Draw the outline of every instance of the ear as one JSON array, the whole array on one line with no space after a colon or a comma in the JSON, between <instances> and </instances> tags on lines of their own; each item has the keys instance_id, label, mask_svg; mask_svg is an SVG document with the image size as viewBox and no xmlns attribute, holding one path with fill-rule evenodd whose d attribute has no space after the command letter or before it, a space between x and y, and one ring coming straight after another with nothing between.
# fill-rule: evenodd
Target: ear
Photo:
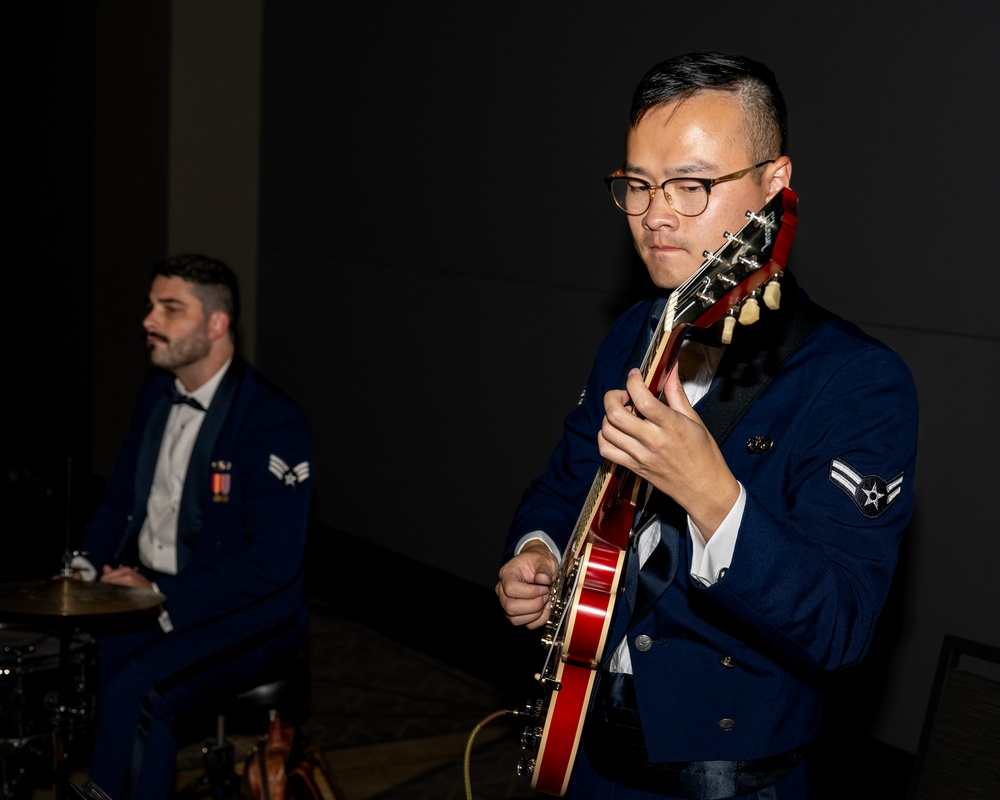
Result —
<instances>
[{"instance_id":1,"label":"ear","mask_svg":"<svg viewBox=\"0 0 1000 800\"><path fill-rule=\"evenodd\" d=\"M783 156L778 159L769 167L770 173L767 198L768 202L781 190L790 186L790 182L792 169L792 162L787 156Z\"/></svg>"},{"instance_id":2,"label":"ear","mask_svg":"<svg viewBox=\"0 0 1000 800\"><path fill-rule=\"evenodd\" d=\"M220 310L212 312L208 319L208 328L209 336L212 341L216 341L227 334L230 326L230 319L228 314Z\"/></svg>"}]
</instances>

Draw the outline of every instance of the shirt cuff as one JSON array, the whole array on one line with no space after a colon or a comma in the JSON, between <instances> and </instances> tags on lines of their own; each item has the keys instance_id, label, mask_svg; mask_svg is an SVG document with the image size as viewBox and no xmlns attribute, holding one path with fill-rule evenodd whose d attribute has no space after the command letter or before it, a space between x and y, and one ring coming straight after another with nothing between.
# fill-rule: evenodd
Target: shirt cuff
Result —
<instances>
[{"instance_id":1,"label":"shirt cuff","mask_svg":"<svg viewBox=\"0 0 1000 800\"><path fill-rule=\"evenodd\" d=\"M168 633L173 631L173 626L168 613L164 608L158 616L158 622L163 632Z\"/></svg>"},{"instance_id":2,"label":"shirt cuff","mask_svg":"<svg viewBox=\"0 0 1000 800\"><path fill-rule=\"evenodd\" d=\"M168 633L174 629L168 613L165 609L162 608L158 616L158 622L163 632ZM156 582L151 582L151 588L156 592L162 594L157 586Z\"/></svg>"},{"instance_id":3,"label":"shirt cuff","mask_svg":"<svg viewBox=\"0 0 1000 800\"><path fill-rule=\"evenodd\" d=\"M519 539L514 550L515 555L520 554L522 550L530 541L535 540L540 541L555 555L557 559L561 559L561 550L555 543L549 535L539 530L526 534Z\"/></svg>"},{"instance_id":4,"label":"shirt cuff","mask_svg":"<svg viewBox=\"0 0 1000 800\"><path fill-rule=\"evenodd\" d=\"M89 560L82 556L77 555L73 557L70 563L70 568L79 571L81 579L86 582L94 582L97 577L97 570Z\"/></svg>"},{"instance_id":5,"label":"shirt cuff","mask_svg":"<svg viewBox=\"0 0 1000 800\"><path fill-rule=\"evenodd\" d=\"M719 580L731 564L746 503L746 493L742 483L739 483L740 492L737 500L721 524L707 543L699 529L689 516L687 522L692 542L691 576L704 586L711 586Z\"/></svg>"}]
</instances>

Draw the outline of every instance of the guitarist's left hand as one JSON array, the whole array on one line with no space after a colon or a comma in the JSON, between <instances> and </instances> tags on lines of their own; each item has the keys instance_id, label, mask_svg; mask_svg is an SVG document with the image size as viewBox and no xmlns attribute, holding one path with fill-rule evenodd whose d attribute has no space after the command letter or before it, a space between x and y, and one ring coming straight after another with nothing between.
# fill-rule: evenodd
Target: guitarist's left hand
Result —
<instances>
[{"instance_id":1,"label":"guitarist's left hand","mask_svg":"<svg viewBox=\"0 0 1000 800\"><path fill-rule=\"evenodd\" d=\"M739 485L726 463L714 439L690 404L680 382L676 363L665 379L662 402L647 388L638 369L630 370L625 390L612 390L605 395L605 418L598 436L599 449L602 456L638 475L675 500L688 514L708 541L739 498Z\"/></svg>"}]
</instances>

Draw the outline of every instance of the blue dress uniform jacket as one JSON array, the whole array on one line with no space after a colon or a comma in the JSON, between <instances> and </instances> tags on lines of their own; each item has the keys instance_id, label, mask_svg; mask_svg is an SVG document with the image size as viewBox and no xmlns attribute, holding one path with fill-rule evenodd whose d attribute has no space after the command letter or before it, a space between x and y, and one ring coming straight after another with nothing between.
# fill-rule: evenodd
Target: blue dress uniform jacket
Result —
<instances>
[{"instance_id":1,"label":"blue dress uniform jacket","mask_svg":"<svg viewBox=\"0 0 1000 800\"><path fill-rule=\"evenodd\" d=\"M312 482L313 439L309 422L300 408L237 356L221 381L198 434L187 470L179 514L177 575L153 574L174 630L164 634L154 622L146 629L118 634L113 626L98 641L99 696L98 723L102 731L95 748L91 778L114 798L170 796L177 749L171 731L177 715L232 696L258 683L271 665L305 641L308 605L304 579L304 556ZM137 546L161 441L171 403L166 393L174 378L165 373L149 379L141 391L132 425L93 519L84 532L80 547L99 571L102 565L137 564ZM126 772L141 785L124 788Z\"/></svg>"},{"instance_id":2,"label":"blue dress uniform jacket","mask_svg":"<svg viewBox=\"0 0 1000 800\"><path fill-rule=\"evenodd\" d=\"M721 446L727 464L746 490L747 502L730 568L708 588L690 576L691 546L683 513L675 526L661 518L661 537L677 550L670 575L659 576L666 589L630 616L627 633L642 728L651 762L677 762L757 759L802 747L816 736L823 702L815 677L859 664L867 652L896 567L898 546L912 513L918 411L914 382L901 357L848 322L830 315L811 328L782 366L768 362L794 307L812 302L792 285L790 309L764 313L756 325L736 330L708 394L695 408L703 413L708 402L727 402L737 386L770 379ZM565 548L601 461L596 442L606 391L623 386L628 367L638 365L650 337L654 301L638 303L618 319L601 344L579 406L566 417L564 435L549 459L547 472L530 484L512 522L505 559L524 535L540 529ZM606 656L618 645L608 643Z\"/></svg>"},{"instance_id":3,"label":"blue dress uniform jacket","mask_svg":"<svg viewBox=\"0 0 1000 800\"><path fill-rule=\"evenodd\" d=\"M295 474L295 466L312 464L313 442L309 424L302 410L237 356L221 382L198 435L187 471L178 526L178 575L157 575L157 582L175 630L210 622L217 623L224 636L241 637L288 619L308 610L303 577L303 563L312 481ZM174 378L165 374L152 377L142 389L131 429L94 518L84 531L81 546L98 570L102 564L133 563L159 449L171 403L166 393Z\"/></svg>"}]
</instances>

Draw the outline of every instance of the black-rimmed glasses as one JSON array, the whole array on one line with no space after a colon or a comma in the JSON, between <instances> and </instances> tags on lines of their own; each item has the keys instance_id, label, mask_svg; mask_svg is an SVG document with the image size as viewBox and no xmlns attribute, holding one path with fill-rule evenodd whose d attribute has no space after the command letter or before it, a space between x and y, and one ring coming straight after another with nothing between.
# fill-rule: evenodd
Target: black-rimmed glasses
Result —
<instances>
[{"instance_id":1,"label":"black-rimmed glasses","mask_svg":"<svg viewBox=\"0 0 1000 800\"><path fill-rule=\"evenodd\" d=\"M752 166L714 179L685 177L669 179L658 185L654 185L643 179L625 175L621 169L604 178L617 206L630 216L642 215L648 210L657 188L661 189L667 202L676 213L688 217L694 217L703 213L707 207L712 187L720 183L737 180L758 168L770 163L774 163L774 159L768 159Z\"/></svg>"}]
</instances>

